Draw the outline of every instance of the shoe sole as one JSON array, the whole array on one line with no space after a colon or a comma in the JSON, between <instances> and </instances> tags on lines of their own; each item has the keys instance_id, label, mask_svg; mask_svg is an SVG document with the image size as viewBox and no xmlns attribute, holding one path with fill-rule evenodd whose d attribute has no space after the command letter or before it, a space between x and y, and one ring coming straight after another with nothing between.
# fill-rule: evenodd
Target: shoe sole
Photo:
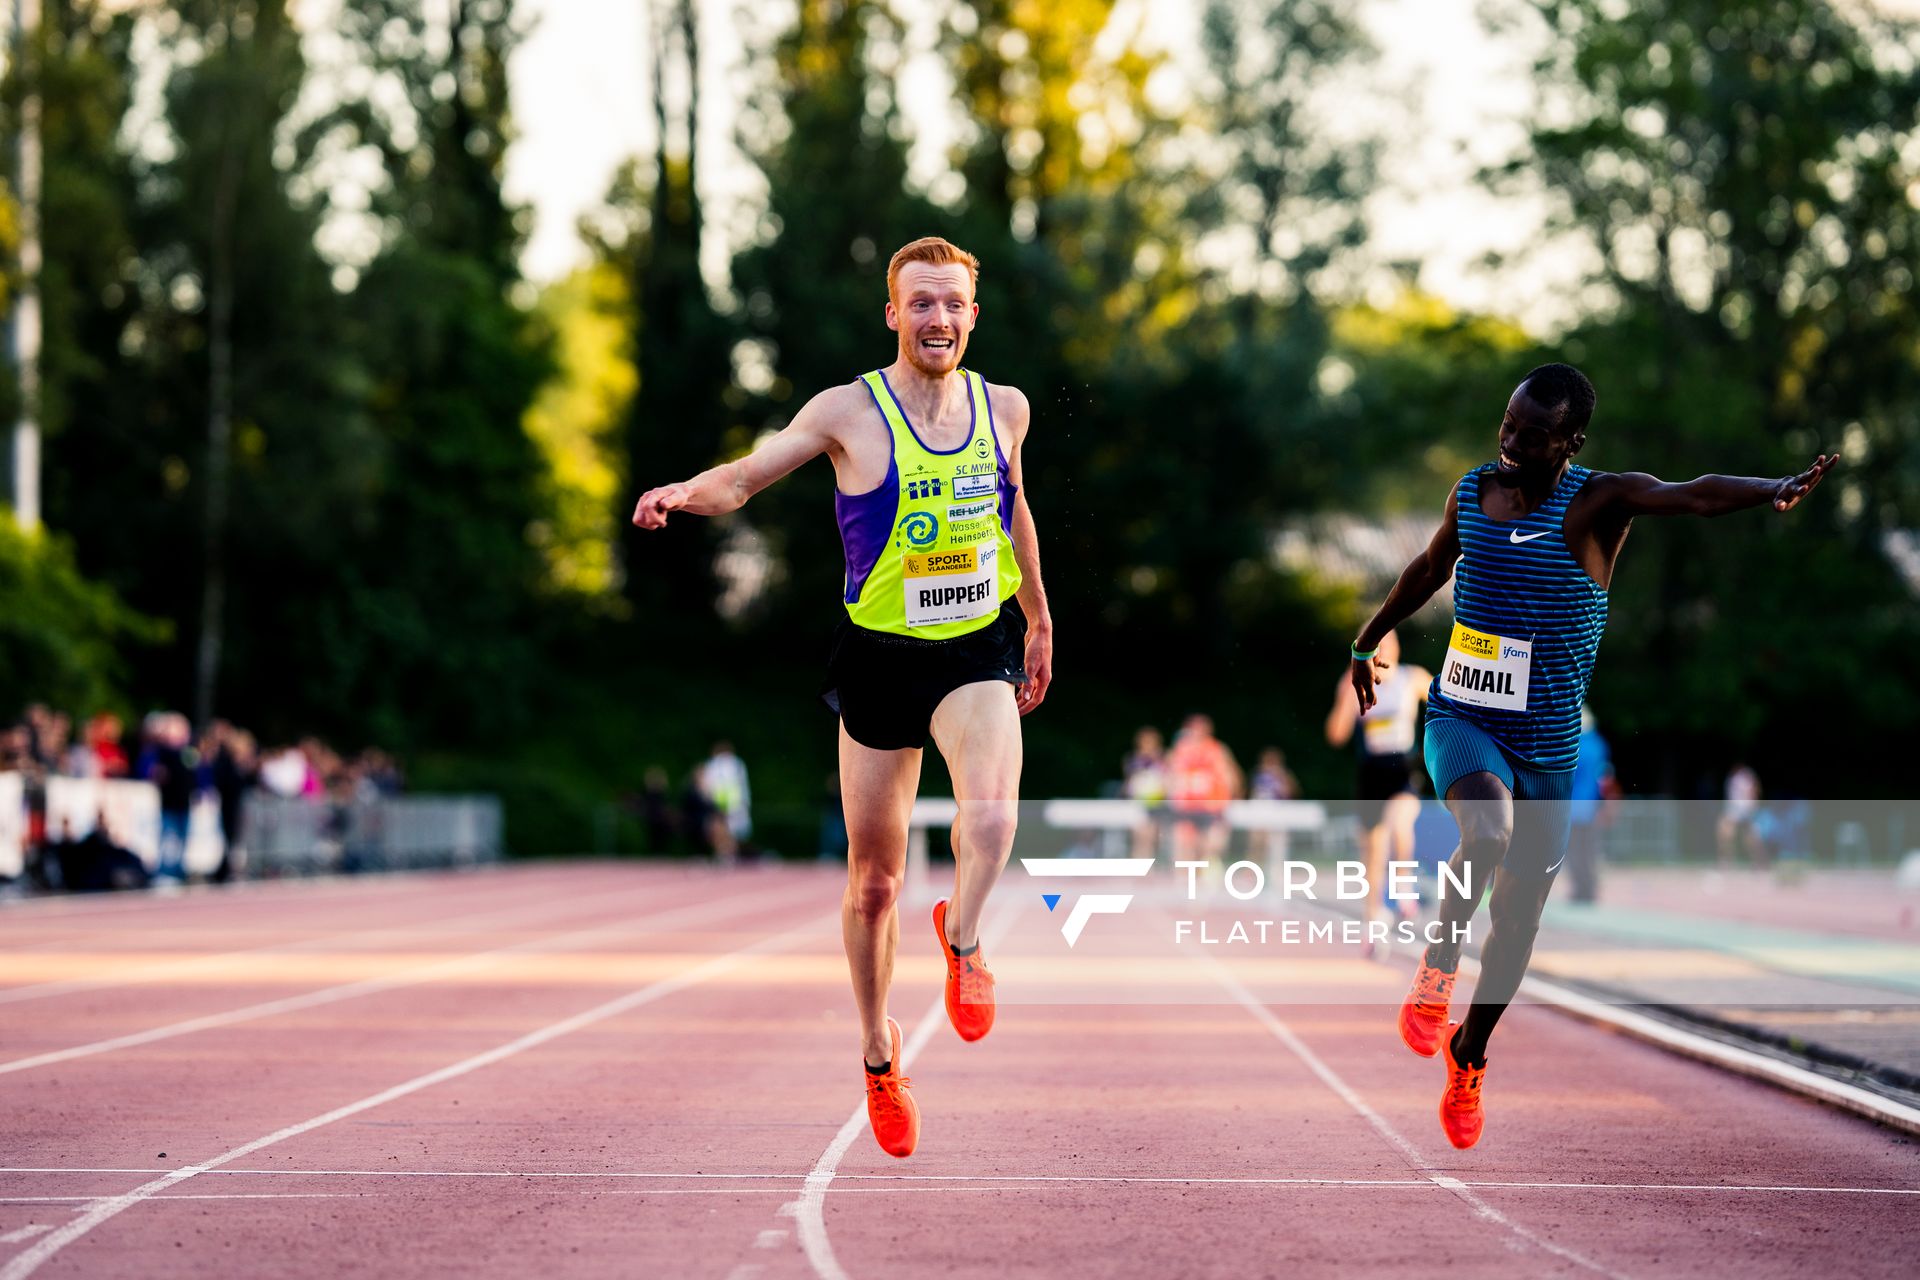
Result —
<instances>
[{"instance_id":1,"label":"shoe sole","mask_svg":"<svg viewBox=\"0 0 1920 1280\"><path fill-rule=\"evenodd\" d=\"M1440 1054L1440 1038L1436 1037L1431 1048L1423 1050L1413 1042L1408 1033L1406 1022L1406 1015L1404 1009L1396 1024L1403 1044L1418 1056L1430 1059Z\"/></svg>"}]
</instances>

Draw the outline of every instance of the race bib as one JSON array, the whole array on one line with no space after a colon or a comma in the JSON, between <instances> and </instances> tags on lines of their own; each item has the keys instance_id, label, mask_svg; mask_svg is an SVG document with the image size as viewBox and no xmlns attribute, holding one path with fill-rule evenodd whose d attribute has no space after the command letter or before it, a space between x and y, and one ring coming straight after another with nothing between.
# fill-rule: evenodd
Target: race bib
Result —
<instances>
[{"instance_id":1,"label":"race bib","mask_svg":"<svg viewBox=\"0 0 1920 1280\"><path fill-rule=\"evenodd\" d=\"M912 627L923 627L976 619L996 612L1000 604L997 589L997 543L987 542L974 546L927 553L910 553L902 557L906 623Z\"/></svg>"},{"instance_id":2,"label":"race bib","mask_svg":"<svg viewBox=\"0 0 1920 1280\"><path fill-rule=\"evenodd\" d=\"M1511 639L1480 632L1456 623L1450 641L1441 678L1441 690L1451 699L1469 705L1512 711L1525 711L1527 707L1532 641Z\"/></svg>"}]
</instances>

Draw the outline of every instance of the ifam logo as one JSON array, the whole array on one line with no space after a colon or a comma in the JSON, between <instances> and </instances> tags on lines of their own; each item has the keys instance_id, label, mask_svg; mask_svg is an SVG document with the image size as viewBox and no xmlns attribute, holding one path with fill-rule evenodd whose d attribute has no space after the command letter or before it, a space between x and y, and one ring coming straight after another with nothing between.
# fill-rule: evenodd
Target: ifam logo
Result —
<instances>
[{"instance_id":1,"label":"ifam logo","mask_svg":"<svg viewBox=\"0 0 1920 1280\"><path fill-rule=\"evenodd\" d=\"M1027 874L1039 878L1138 878L1150 873L1155 859L1055 858L1024 858L1020 860ZM1075 945L1092 916L1099 914L1119 914L1125 911L1133 899L1133 894L1083 894L1074 899L1060 930L1071 948ZM1050 912L1056 910L1064 895L1057 893L1043 893L1042 897Z\"/></svg>"}]
</instances>

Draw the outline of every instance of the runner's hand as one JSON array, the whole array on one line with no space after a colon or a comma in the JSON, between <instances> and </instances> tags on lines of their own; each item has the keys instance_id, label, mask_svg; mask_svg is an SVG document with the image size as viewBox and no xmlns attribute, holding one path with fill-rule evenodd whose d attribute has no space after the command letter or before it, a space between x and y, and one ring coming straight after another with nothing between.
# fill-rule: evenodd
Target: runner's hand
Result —
<instances>
[{"instance_id":1,"label":"runner's hand","mask_svg":"<svg viewBox=\"0 0 1920 1280\"><path fill-rule=\"evenodd\" d=\"M631 523L642 529L656 529L664 527L669 512L683 508L691 500L692 492L688 485L680 483L655 488L644 493L637 502Z\"/></svg>"},{"instance_id":2,"label":"runner's hand","mask_svg":"<svg viewBox=\"0 0 1920 1280\"><path fill-rule=\"evenodd\" d=\"M1016 704L1020 715L1024 716L1038 707L1044 699L1051 682L1052 637L1050 627L1043 626L1029 631L1026 641L1024 663L1028 678L1026 684L1016 686Z\"/></svg>"},{"instance_id":3,"label":"runner's hand","mask_svg":"<svg viewBox=\"0 0 1920 1280\"><path fill-rule=\"evenodd\" d=\"M1789 511L1816 486L1824 476L1839 460L1839 455L1823 455L1818 455L1810 468L1796 476L1787 478L1779 482L1772 505L1776 511L1783 512Z\"/></svg>"},{"instance_id":4,"label":"runner's hand","mask_svg":"<svg viewBox=\"0 0 1920 1280\"><path fill-rule=\"evenodd\" d=\"M1377 653L1369 659L1352 659L1350 663L1350 678L1358 699L1360 712L1364 716L1377 704L1376 681L1388 673L1391 665Z\"/></svg>"}]
</instances>

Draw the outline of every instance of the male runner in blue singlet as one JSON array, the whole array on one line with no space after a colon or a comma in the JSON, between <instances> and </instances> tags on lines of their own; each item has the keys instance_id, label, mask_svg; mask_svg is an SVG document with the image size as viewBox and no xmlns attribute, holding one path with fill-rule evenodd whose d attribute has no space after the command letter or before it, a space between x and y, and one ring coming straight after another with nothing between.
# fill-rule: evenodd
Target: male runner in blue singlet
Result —
<instances>
[{"instance_id":1,"label":"male runner in blue singlet","mask_svg":"<svg viewBox=\"0 0 1920 1280\"><path fill-rule=\"evenodd\" d=\"M995 1023L994 981L981 952L981 912L1012 850L1023 754L1020 718L1042 704L1052 675L1052 627L1020 462L1032 416L1019 389L990 383L961 364L976 318L977 259L943 239L929 236L901 248L888 263L886 323L897 334L893 363L814 396L786 427L745 457L642 494L631 519L640 528L662 528L672 512L714 516L739 509L756 493L824 452L836 470L835 502L846 565L843 618L834 639L823 701L840 718L839 773L849 840L848 883L842 906L843 937L861 1019L869 1115L876 1140L887 1153L904 1158L917 1146L920 1116L903 1074L901 1031L886 1012L898 934L897 904L925 742L930 735L946 760L959 811L951 833L956 866L954 895L935 904L931 922L947 969L946 1012L960 1037L977 1042Z\"/></svg>"},{"instance_id":2,"label":"male runner in blue singlet","mask_svg":"<svg viewBox=\"0 0 1920 1280\"><path fill-rule=\"evenodd\" d=\"M1414 559L1352 645L1351 680L1363 713L1374 704L1378 642L1455 576L1456 626L1429 695L1424 757L1437 794L1445 798L1462 834L1452 867L1471 895L1441 895L1443 941L1428 947L1398 1019L1403 1040L1419 1055L1444 1054L1450 1077L1440 1107L1442 1126L1455 1148L1472 1147L1483 1129L1482 1085L1487 1040L1525 974L1543 908L1568 844L1570 783L1577 758L1579 719L1606 617L1608 583L1635 516L1719 515L1766 504L1789 512L1839 459L1821 454L1807 471L1782 479L1710 475L1669 484L1645 473L1610 474L1575 465L1596 400L1590 381L1571 365L1549 364L1533 370L1512 394L1499 429L1497 458L1462 477L1448 497L1443 521L1426 550ZM1480 955L1480 977L1464 1024L1445 1020L1460 953L1453 929L1471 919L1491 879L1491 926Z\"/></svg>"}]
</instances>

